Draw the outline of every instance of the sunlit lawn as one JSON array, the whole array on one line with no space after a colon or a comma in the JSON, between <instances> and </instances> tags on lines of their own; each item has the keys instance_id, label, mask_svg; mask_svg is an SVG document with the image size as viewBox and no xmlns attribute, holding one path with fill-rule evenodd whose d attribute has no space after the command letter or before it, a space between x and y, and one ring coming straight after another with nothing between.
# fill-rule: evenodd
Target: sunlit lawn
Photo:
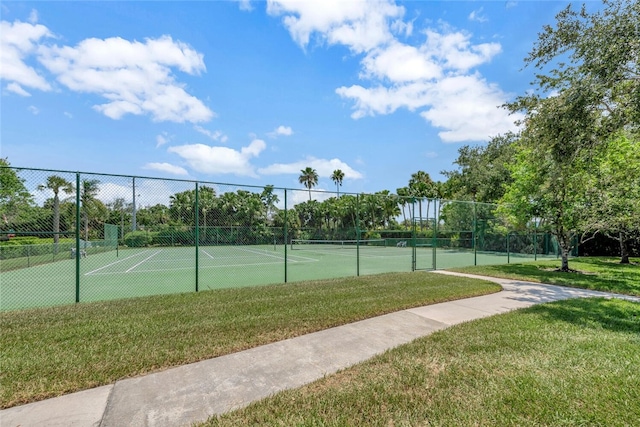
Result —
<instances>
[{"instance_id":1,"label":"sunlit lawn","mask_svg":"<svg viewBox=\"0 0 640 427\"><path fill-rule=\"evenodd\" d=\"M553 271L560 267L560 260L530 262L498 265L478 266L455 268L449 269L453 271L489 276L523 280L551 284L640 296L640 258L631 259L632 264L620 264L617 258L570 258L569 267L579 272L573 273L566 273Z\"/></svg>"},{"instance_id":2,"label":"sunlit lawn","mask_svg":"<svg viewBox=\"0 0 640 427\"><path fill-rule=\"evenodd\" d=\"M371 360L298 389L280 393L241 410L211 419L205 426L267 425L272 426L602 426L636 426L640 418L640 304L618 300L578 299L546 304L458 325L397 348Z\"/></svg>"},{"instance_id":3,"label":"sunlit lawn","mask_svg":"<svg viewBox=\"0 0 640 427\"><path fill-rule=\"evenodd\" d=\"M483 281L416 272L368 276L160 296L0 313L0 395L3 408L115 382L116 380L218 356L403 309L500 291L499 285Z\"/></svg>"}]
</instances>

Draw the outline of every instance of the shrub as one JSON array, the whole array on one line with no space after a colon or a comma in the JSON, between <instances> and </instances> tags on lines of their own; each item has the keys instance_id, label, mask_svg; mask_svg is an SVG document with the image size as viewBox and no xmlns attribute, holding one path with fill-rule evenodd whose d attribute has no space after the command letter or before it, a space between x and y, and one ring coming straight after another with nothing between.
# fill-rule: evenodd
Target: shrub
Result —
<instances>
[{"instance_id":1,"label":"shrub","mask_svg":"<svg viewBox=\"0 0 640 427\"><path fill-rule=\"evenodd\" d=\"M133 231L126 234L124 238L124 242L126 246L131 247L144 247L150 245L152 241L152 237L148 232L144 231Z\"/></svg>"}]
</instances>

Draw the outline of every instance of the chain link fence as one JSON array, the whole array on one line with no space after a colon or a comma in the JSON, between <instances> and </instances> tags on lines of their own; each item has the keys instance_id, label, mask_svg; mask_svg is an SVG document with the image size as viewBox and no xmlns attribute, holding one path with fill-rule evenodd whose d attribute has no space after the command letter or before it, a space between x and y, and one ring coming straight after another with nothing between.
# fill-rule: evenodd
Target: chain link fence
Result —
<instances>
[{"instance_id":1,"label":"chain link fence","mask_svg":"<svg viewBox=\"0 0 640 427\"><path fill-rule=\"evenodd\" d=\"M0 173L2 188L0 195L0 310L11 310L81 302L351 276L495 263L557 255L557 243L548 235L534 229L515 232L500 217L496 205L457 201L405 198L385 192L373 194L349 194L278 188L272 186L256 187L206 182L63 171L2 167Z\"/></svg>"}]
</instances>

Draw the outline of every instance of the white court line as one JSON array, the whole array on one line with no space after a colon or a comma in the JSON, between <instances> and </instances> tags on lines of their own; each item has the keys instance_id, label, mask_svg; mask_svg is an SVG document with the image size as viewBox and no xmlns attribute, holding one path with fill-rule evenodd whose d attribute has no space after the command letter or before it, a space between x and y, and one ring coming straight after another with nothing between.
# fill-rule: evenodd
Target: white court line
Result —
<instances>
[{"instance_id":1,"label":"white court line","mask_svg":"<svg viewBox=\"0 0 640 427\"><path fill-rule=\"evenodd\" d=\"M161 249L156 252L143 260L137 264L125 271L125 273L127 273L134 269L138 266L142 264L148 260L163 251Z\"/></svg>"},{"instance_id":2,"label":"white court line","mask_svg":"<svg viewBox=\"0 0 640 427\"><path fill-rule=\"evenodd\" d=\"M275 258L280 260L284 260L284 257L267 253L268 252L263 252L249 249L243 248L238 248L242 251L245 251L254 254L262 255Z\"/></svg>"},{"instance_id":3,"label":"white court line","mask_svg":"<svg viewBox=\"0 0 640 427\"><path fill-rule=\"evenodd\" d=\"M213 256L203 249L199 249L210 258L212 259L216 259Z\"/></svg>"},{"instance_id":4,"label":"white court line","mask_svg":"<svg viewBox=\"0 0 640 427\"><path fill-rule=\"evenodd\" d=\"M237 264L211 265L207 266L199 266L200 269L214 269L221 268L238 267L255 266L278 265L282 265L282 263L274 261L274 262L253 263L249 264L245 263ZM179 267L162 269L158 269L140 270L136 272L138 273L165 272L169 271L184 270L188 270L195 271L194 266L188 267ZM119 271L121 272L111 272L99 273L96 275L107 275L126 274L127 272ZM295 261L298 262L315 262L319 260L309 259L309 261Z\"/></svg>"},{"instance_id":5,"label":"white court line","mask_svg":"<svg viewBox=\"0 0 640 427\"><path fill-rule=\"evenodd\" d=\"M243 248L237 248L238 250L247 252L253 254L276 258L277 259L283 261L285 260L284 256L274 255L269 253L265 251L264 252L260 251ZM310 258L294 255L290 255L289 261L294 262L302 262L297 260L291 260L290 257L295 257L303 260L316 262L319 261L318 259ZM205 251L203 250L205 253L213 259L219 260L220 259L237 259L240 257L231 255L215 258L210 255ZM243 264L246 265L255 265L253 264Z\"/></svg>"},{"instance_id":6,"label":"white court line","mask_svg":"<svg viewBox=\"0 0 640 427\"><path fill-rule=\"evenodd\" d=\"M91 275L94 273L106 268L124 261L131 258L145 253L149 251L145 249L145 251L137 253L127 257L114 262L106 265L97 269L93 270L89 272L85 273L85 275Z\"/></svg>"},{"instance_id":7,"label":"white court line","mask_svg":"<svg viewBox=\"0 0 640 427\"><path fill-rule=\"evenodd\" d=\"M298 258L306 261L300 261L294 260L292 261L294 262L303 262L308 261L315 262L319 262L320 260L315 258L303 257L304 256L294 255L289 255L288 257L289 259L292 257Z\"/></svg>"}]
</instances>

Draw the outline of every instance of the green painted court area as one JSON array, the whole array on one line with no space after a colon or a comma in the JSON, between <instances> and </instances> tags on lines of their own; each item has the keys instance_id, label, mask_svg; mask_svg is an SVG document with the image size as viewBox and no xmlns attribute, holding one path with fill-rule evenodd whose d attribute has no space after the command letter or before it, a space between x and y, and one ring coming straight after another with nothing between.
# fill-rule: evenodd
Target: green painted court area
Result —
<instances>
[{"instance_id":1,"label":"green painted court area","mask_svg":"<svg viewBox=\"0 0 640 427\"><path fill-rule=\"evenodd\" d=\"M0 311L76 303L76 294L81 302L96 301L154 295L240 287L391 272L405 272L472 265L503 264L510 258L512 262L533 259L533 255L512 255L493 253L477 253L467 250L451 250L428 247L411 247L316 245L302 247L278 245L243 245L239 246L167 247L129 248L93 254L80 259L79 273L76 277L76 260L69 258L34 266L0 272Z\"/></svg>"}]
</instances>

